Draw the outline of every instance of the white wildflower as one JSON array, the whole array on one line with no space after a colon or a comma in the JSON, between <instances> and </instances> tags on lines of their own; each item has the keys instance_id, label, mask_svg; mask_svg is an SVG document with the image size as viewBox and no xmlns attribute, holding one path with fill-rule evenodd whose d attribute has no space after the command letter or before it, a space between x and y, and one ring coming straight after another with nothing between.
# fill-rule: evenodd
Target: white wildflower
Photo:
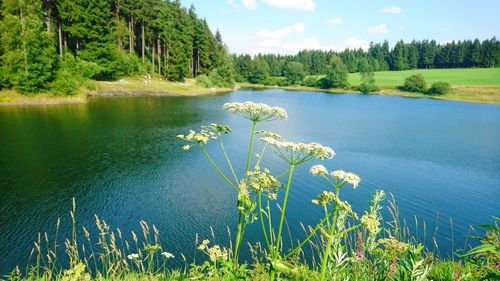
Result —
<instances>
[{"instance_id":1,"label":"white wildflower","mask_svg":"<svg viewBox=\"0 0 500 281\"><path fill-rule=\"evenodd\" d=\"M194 146L194 145L201 144L201 145L206 144L211 140L216 140L224 134L227 134L231 132L230 126L212 123L207 126L202 126L200 132L197 132L193 130L189 130L188 134L186 135L181 134L177 135L177 138L184 140L188 142L193 143L193 145L184 145L182 150L188 150Z\"/></svg>"},{"instance_id":2,"label":"white wildflower","mask_svg":"<svg viewBox=\"0 0 500 281\"><path fill-rule=\"evenodd\" d=\"M268 137L264 137L259 140L271 146L278 156L289 163L295 165L301 164L307 161L314 159L319 159L324 160L333 158L335 154L334 150L330 147L324 146L318 143L312 143L292 142L284 140L277 140L274 138Z\"/></svg>"},{"instance_id":3,"label":"white wildflower","mask_svg":"<svg viewBox=\"0 0 500 281\"><path fill-rule=\"evenodd\" d=\"M248 102L240 103L236 102L232 103L226 103L223 107L230 112L255 122L271 121L279 119L286 119L288 116L286 110L280 107L273 107L266 104L260 103Z\"/></svg>"},{"instance_id":4,"label":"white wildflower","mask_svg":"<svg viewBox=\"0 0 500 281\"><path fill-rule=\"evenodd\" d=\"M166 258L166 259L175 258L175 257L172 253L168 252L163 252L160 254Z\"/></svg>"},{"instance_id":5,"label":"white wildflower","mask_svg":"<svg viewBox=\"0 0 500 281\"><path fill-rule=\"evenodd\" d=\"M365 212L365 213L361 218L361 222L366 228L369 231L372 236L375 236L380 230L380 223L375 215L371 214L369 214Z\"/></svg>"},{"instance_id":6,"label":"white wildflower","mask_svg":"<svg viewBox=\"0 0 500 281\"><path fill-rule=\"evenodd\" d=\"M357 175L353 173L349 173L342 170L338 170L331 172L331 174L330 174L334 179L346 182L351 184L356 189L360 182L360 177Z\"/></svg>"},{"instance_id":7,"label":"white wildflower","mask_svg":"<svg viewBox=\"0 0 500 281\"><path fill-rule=\"evenodd\" d=\"M268 137L273 138L277 140L281 140L283 139L282 136L276 133L264 130L261 130L256 132L256 133L262 135L264 137Z\"/></svg>"},{"instance_id":8,"label":"white wildflower","mask_svg":"<svg viewBox=\"0 0 500 281\"><path fill-rule=\"evenodd\" d=\"M328 173L327 169L322 165L315 165L310 168L311 175L312 174L314 176L320 176L324 175Z\"/></svg>"},{"instance_id":9,"label":"white wildflower","mask_svg":"<svg viewBox=\"0 0 500 281\"><path fill-rule=\"evenodd\" d=\"M140 258L139 257L139 255L134 253L132 254L130 254L126 257L131 260L136 259Z\"/></svg>"},{"instance_id":10,"label":"white wildflower","mask_svg":"<svg viewBox=\"0 0 500 281\"><path fill-rule=\"evenodd\" d=\"M253 191L260 192L271 192L276 193L282 185L276 178L271 175L269 169L265 169L262 172L259 167L255 167L254 171L248 171L245 176L242 182L247 186Z\"/></svg>"}]
</instances>

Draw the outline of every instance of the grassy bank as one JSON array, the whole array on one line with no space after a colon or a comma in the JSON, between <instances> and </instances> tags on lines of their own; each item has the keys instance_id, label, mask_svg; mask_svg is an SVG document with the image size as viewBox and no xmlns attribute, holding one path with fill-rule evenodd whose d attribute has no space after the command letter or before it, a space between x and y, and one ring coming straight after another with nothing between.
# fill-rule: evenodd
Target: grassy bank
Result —
<instances>
[{"instance_id":1,"label":"grassy bank","mask_svg":"<svg viewBox=\"0 0 500 281\"><path fill-rule=\"evenodd\" d=\"M89 97L102 96L139 96L143 95L168 96L191 96L204 95L227 92L233 90L229 88L205 88L196 84L194 79L188 79L184 82L171 82L155 77L151 79L150 83L146 84L143 77L136 76L134 77L128 77L115 81L90 81L74 95L56 95L49 93L41 93L34 95L25 95L18 93L13 90L0 90L0 105L44 105L59 104L86 103Z\"/></svg>"},{"instance_id":2,"label":"grassy bank","mask_svg":"<svg viewBox=\"0 0 500 281\"><path fill-rule=\"evenodd\" d=\"M381 89L380 91L372 94L410 97L415 98L428 98L448 100L500 104L500 68L477 68L473 69L425 69L402 71L389 71L375 72L375 77L376 83ZM431 96L420 93L402 91L399 87L403 85L406 78L415 74L422 74L426 81L428 88L433 83L442 81L450 83L452 87L452 92L448 94L437 96ZM270 88L277 88L291 90L318 91L337 93L361 93L350 88L344 89L337 88L333 89L322 89L297 85L280 87L240 83L242 88L246 87L259 89ZM361 77L359 73L350 73L348 78L351 87L358 86L361 82Z\"/></svg>"},{"instance_id":3,"label":"grassy bank","mask_svg":"<svg viewBox=\"0 0 500 281\"><path fill-rule=\"evenodd\" d=\"M474 69L427 69L400 71L391 71L375 72L375 82L380 86L381 91L375 94L421 98L428 98L474 102L500 104L500 68L478 68ZM229 88L205 88L196 84L194 79L188 79L183 83L166 81L154 76L149 84L145 84L142 76L122 78L117 81L91 81L74 96L61 96L45 93L29 96L23 95L11 90L0 90L0 105L58 104L67 103L83 103L87 101L88 96L142 95L187 96L193 96L227 92L233 90ZM426 81L428 86L435 82L442 81L450 83L452 87L452 93L440 96L429 96L424 94L401 91L398 87L404 84L405 78L418 73L422 74ZM323 91L335 93L358 93L350 89L330 89L326 90L302 86L288 86L278 88L290 90ZM259 89L276 88L278 87L244 83L239 83L236 87ZM354 86L360 84L360 75L352 72L349 76L349 83Z\"/></svg>"}]
</instances>

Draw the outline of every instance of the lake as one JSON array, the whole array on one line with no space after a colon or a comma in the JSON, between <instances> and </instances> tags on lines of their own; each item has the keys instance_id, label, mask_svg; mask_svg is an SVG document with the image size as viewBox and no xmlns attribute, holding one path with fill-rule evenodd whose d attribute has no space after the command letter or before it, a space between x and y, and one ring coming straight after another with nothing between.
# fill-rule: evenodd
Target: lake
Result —
<instances>
[{"instance_id":1,"label":"lake","mask_svg":"<svg viewBox=\"0 0 500 281\"><path fill-rule=\"evenodd\" d=\"M210 230L211 225L219 243L227 241L227 226L235 228L237 220L235 194L213 170L199 150L182 151L182 143L175 135L211 122L230 124L234 132L225 139L226 148L240 171L244 168L250 125L248 121L224 112L221 106L227 102L250 100L285 107L290 119L259 124L260 128L277 132L288 139L307 142L315 141L333 147L338 156L323 163L329 169L342 169L360 174L362 184L355 190L346 186L342 195L359 214L367 207L371 194L379 188L395 196L402 217L423 241L423 220L427 228L426 243L432 246L431 237L436 233L441 255L449 255L452 250L463 247L471 225L493 223L492 215L500 216L500 106L496 105L383 96L276 90L251 91L241 90L229 94L198 97L116 97L91 99L89 103L74 105L0 107L0 274L6 274L16 265L25 266L38 231L54 234L57 218L61 217L60 237L70 235L70 215L72 197L76 198L78 227L86 226L91 232L96 233L94 213L114 228L118 227L130 237L130 230L140 230L139 220L157 225L164 248L179 257L182 252L189 258L194 250L195 235L211 239ZM326 187L323 182L308 173L310 164L298 168L291 191L287 213L291 231L299 236L303 233L297 223L316 224L323 211L310 201ZM286 166L275 157L271 157L261 164L278 174L285 170ZM248 227L246 238L256 242L261 238L258 223ZM224 163L214 142L207 147L217 162ZM419 222L415 228L415 216Z\"/></svg>"}]
</instances>

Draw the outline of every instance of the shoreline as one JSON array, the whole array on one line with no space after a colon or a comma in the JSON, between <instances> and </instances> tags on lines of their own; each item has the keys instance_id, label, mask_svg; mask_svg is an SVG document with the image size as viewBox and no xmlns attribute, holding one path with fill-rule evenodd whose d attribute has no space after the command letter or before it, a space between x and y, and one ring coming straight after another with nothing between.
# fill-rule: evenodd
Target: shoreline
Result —
<instances>
[{"instance_id":1,"label":"shoreline","mask_svg":"<svg viewBox=\"0 0 500 281\"><path fill-rule=\"evenodd\" d=\"M164 82L170 84L165 87L155 87L148 89L149 85L132 85L131 87L113 82L98 82L97 86L95 90L85 90L78 94L70 96L60 96L49 94L39 94L32 96L26 96L15 92L11 90L0 91L0 106L26 106L49 105L82 104L88 103L89 99L103 97L124 97L128 96L133 97L145 96L156 97L190 97L205 96L223 94L242 89L258 90L277 89L295 91L310 91L337 94L355 94L364 95L361 92L348 89L323 89L301 86L270 86L259 84L242 83L238 84L233 88L201 88L191 81L184 83L180 83ZM496 101L494 96L492 100L485 100L460 97L453 94L453 96L430 96L418 93L404 92L390 86L381 86L382 90L380 92L365 94L369 95L396 96L411 98L422 98L440 100L446 100L460 102L500 105L500 101ZM464 86L455 88L465 88L469 87L475 89L488 88L479 86ZM497 89L494 85L492 88Z\"/></svg>"}]
</instances>

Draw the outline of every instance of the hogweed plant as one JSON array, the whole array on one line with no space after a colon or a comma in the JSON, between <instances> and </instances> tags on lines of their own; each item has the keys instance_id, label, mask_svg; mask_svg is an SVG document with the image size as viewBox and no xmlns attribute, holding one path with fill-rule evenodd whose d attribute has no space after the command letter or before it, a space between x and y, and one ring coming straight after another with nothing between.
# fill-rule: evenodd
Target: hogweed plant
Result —
<instances>
[{"instance_id":1,"label":"hogweed plant","mask_svg":"<svg viewBox=\"0 0 500 281\"><path fill-rule=\"evenodd\" d=\"M247 224L259 221L268 254L270 279L274 280L278 272L289 273L294 271L293 265L285 261L300 251L319 231L321 235L322 247L321 270L321 279L325 280L327 271L332 268L332 261L339 261L339 257L345 257L345 250L341 244L343 237L363 225L369 230L372 243L379 231L379 203L384 197L384 192L378 191L375 195L370 208L360 219L348 202L340 200L340 191L345 185L350 184L355 188L359 185L360 179L357 175L339 170L328 172L324 166L318 165L311 167L311 174L324 178L333 188L323 192L312 202L324 208L324 217L303 241L285 254L283 250L283 229L294 172L298 166L304 165L314 160L328 160L333 158L336 153L332 148L318 143L307 143L287 141L276 133L256 130L259 122L272 121L287 118L287 113L285 109L260 103L247 102L243 103L226 103L223 107L229 112L249 120L251 124L251 130L246 164L243 176L239 177L224 147L222 135L232 132L227 125L212 124L201 127L199 133L191 129L187 135L178 135L178 138L188 142L182 149L188 150L198 145L208 160L217 172L231 188L237 191L238 224L232 257L236 266L238 265L238 258ZM268 147L288 166L287 172L288 176L286 182L282 183L267 169L261 169L260 164ZM218 140L222 153L232 175L226 175L213 159L206 149L206 145L213 140ZM283 187L284 196L279 206L280 214L278 223L273 223L271 203L277 201L279 192ZM253 158L254 139L258 134L263 145L261 152ZM349 227L347 222L356 221L355 225ZM252 161L256 163L251 170ZM263 196L266 203L264 208L263 201Z\"/></svg>"}]
</instances>

